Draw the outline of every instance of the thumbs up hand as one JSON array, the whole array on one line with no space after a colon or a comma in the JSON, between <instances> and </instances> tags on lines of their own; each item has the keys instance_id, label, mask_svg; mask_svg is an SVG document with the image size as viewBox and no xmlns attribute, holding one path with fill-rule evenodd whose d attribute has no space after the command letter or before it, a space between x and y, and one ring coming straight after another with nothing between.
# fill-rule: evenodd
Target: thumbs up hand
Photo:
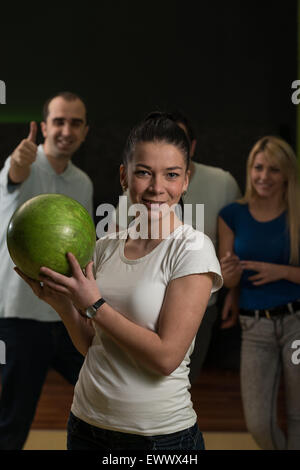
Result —
<instances>
[{"instance_id":1,"label":"thumbs up hand","mask_svg":"<svg viewBox=\"0 0 300 470\"><path fill-rule=\"evenodd\" d=\"M21 141L21 142L12 153L10 161L9 177L11 181L17 184L21 183L27 179L30 173L31 164L35 161L37 152L36 138L37 132L37 123L33 121L30 124L30 130L27 138Z\"/></svg>"},{"instance_id":2,"label":"thumbs up hand","mask_svg":"<svg viewBox=\"0 0 300 470\"><path fill-rule=\"evenodd\" d=\"M37 129L38 131L36 122L32 121L30 124L30 131L28 136L27 139L35 144L36 143Z\"/></svg>"},{"instance_id":3,"label":"thumbs up hand","mask_svg":"<svg viewBox=\"0 0 300 470\"><path fill-rule=\"evenodd\" d=\"M37 149L36 141L37 129L37 124L33 120L30 124L30 130L27 138L22 140L21 142L11 155L12 164L14 164L25 169L25 168L29 168L31 164L35 161L36 157Z\"/></svg>"}]
</instances>

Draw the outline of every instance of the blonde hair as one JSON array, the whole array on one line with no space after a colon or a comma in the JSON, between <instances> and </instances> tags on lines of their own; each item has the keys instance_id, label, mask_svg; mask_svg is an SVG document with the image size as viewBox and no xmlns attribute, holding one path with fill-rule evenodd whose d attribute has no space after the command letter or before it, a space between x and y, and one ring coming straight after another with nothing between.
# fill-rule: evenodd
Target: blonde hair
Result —
<instances>
[{"instance_id":1,"label":"blonde hair","mask_svg":"<svg viewBox=\"0 0 300 470\"><path fill-rule=\"evenodd\" d=\"M284 200L287 210L287 224L289 229L290 241L290 263L295 265L299 264L300 223L300 192L298 178L298 166L296 156L291 146L281 138L273 136L265 136L256 142L251 150L247 160L246 181L246 188L244 197L238 201L241 203L249 203L257 194L252 184L251 177L251 170L253 166L256 155L261 152L272 162L276 163L286 179L286 188L284 194Z\"/></svg>"}]
</instances>

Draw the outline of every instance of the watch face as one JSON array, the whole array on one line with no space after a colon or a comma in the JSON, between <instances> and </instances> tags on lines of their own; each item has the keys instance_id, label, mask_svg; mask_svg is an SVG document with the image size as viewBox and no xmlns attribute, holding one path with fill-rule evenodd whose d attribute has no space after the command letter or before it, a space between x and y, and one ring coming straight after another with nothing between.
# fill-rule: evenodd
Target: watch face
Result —
<instances>
[{"instance_id":1,"label":"watch face","mask_svg":"<svg viewBox=\"0 0 300 470\"><path fill-rule=\"evenodd\" d=\"M103 298L101 298L91 306L86 309L86 316L89 318L93 318L95 315L97 311L105 301Z\"/></svg>"},{"instance_id":2,"label":"watch face","mask_svg":"<svg viewBox=\"0 0 300 470\"><path fill-rule=\"evenodd\" d=\"M93 318L95 316L96 312L96 310L92 307L88 307L86 310L86 316L89 318Z\"/></svg>"}]
</instances>

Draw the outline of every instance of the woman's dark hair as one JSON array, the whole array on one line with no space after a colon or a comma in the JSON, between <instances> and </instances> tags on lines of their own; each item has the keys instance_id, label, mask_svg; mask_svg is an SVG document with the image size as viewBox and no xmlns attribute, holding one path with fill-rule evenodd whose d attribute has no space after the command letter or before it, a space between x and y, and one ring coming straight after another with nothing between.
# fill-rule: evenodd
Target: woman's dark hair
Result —
<instances>
[{"instance_id":1,"label":"woman's dark hair","mask_svg":"<svg viewBox=\"0 0 300 470\"><path fill-rule=\"evenodd\" d=\"M143 120L132 129L127 139L123 154L123 164L127 167L133 156L134 151L137 144L143 142L165 142L176 146L183 154L187 171L190 163L190 143L183 129L179 126L171 113L161 112L152 112L146 116Z\"/></svg>"},{"instance_id":2,"label":"woman's dark hair","mask_svg":"<svg viewBox=\"0 0 300 470\"><path fill-rule=\"evenodd\" d=\"M186 129L190 143L194 140L196 139L196 134L194 128L191 123L190 119L183 112L178 109L171 112L172 119L178 124L180 124L180 123L184 125Z\"/></svg>"}]
</instances>

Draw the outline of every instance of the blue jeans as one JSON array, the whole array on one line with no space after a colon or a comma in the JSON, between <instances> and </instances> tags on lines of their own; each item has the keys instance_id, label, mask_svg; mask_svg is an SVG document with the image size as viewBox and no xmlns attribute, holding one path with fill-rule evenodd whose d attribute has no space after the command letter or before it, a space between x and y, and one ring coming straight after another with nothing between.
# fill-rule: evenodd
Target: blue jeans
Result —
<instances>
[{"instance_id":1,"label":"blue jeans","mask_svg":"<svg viewBox=\"0 0 300 470\"><path fill-rule=\"evenodd\" d=\"M198 427L197 423L193 426L185 430L166 435L146 436L108 430L100 428L90 425L78 418L71 412L69 417L68 426L68 431L67 446L68 450L96 450L100 451L115 450L185 450L205 450L204 440L201 432Z\"/></svg>"},{"instance_id":2,"label":"blue jeans","mask_svg":"<svg viewBox=\"0 0 300 470\"><path fill-rule=\"evenodd\" d=\"M6 364L0 366L0 374L2 385L0 400L0 450L18 450L22 449L33 421L36 408L49 368L55 368L72 386L76 383L84 358L75 348L72 343L65 327L61 321L53 322L45 322L27 319L11 318L0 318L0 339L6 344Z\"/></svg>"},{"instance_id":3,"label":"blue jeans","mask_svg":"<svg viewBox=\"0 0 300 470\"><path fill-rule=\"evenodd\" d=\"M295 450L300 450L300 364L295 364L292 358L294 350L292 346L295 340L300 340L300 312L276 317L271 319L240 316L242 333L241 370L241 388L244 411L247 427L259 446L264 450L280 450L284 449ZM283 372L286 406L287 428L287 437L279 427L277 421L277 400L280 377Z\"/></svg>"}]
</instances>

